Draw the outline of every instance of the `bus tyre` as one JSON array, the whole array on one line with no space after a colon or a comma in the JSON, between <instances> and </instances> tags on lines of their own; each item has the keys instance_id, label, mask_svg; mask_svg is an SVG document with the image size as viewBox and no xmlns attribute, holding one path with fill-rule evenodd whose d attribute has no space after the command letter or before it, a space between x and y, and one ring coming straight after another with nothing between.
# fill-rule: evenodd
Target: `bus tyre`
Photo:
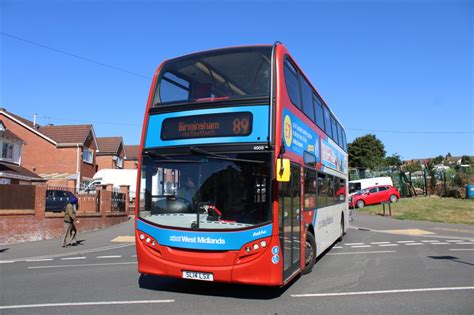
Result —
<instances>
[{"instance_id":1,"label":"bus tyre","mask_svg":"<svg viewBox=\"0 0 474 315\"><path fill-rule=\"evenodd\" d=\"M340 230L340 238L339 236L338 240L340 243L343 239L345 232L344 233L345 225L344 220L344 216L342 213L341 217Z\"/></svg>"},{"instance_id":2,"label":"bus tyre","mask_svg":"<svg viewBox=\"0 0 474 315\"><path fill-rule=\"evenodd\" d=\"M363 208L365 205L364 201L362 200L358 200L356 204L357 208Z\"/></svg>"},{"instance_id":3,"label":"bus tyre","mask_svg":"<svg viewBox=\"0 0 474 315\"><path fill-rule=\"evenodd\" d=\"M398 199L396 195L391 195L389 199L391 203L393 203L397 202Z\"/></svg>"},{"instance_id":4,"label":"bus tyre","mask_svg":"<svg viewBox=\"0 0 474 315\"><path fill-rule=\"evenodd\" d=\"M306 234L305 255L305 266L302 272L302 274L307 274L311 272L316 260L316 246L315 239L312 233L308 232Z\"/></svg>"}]
</instances>

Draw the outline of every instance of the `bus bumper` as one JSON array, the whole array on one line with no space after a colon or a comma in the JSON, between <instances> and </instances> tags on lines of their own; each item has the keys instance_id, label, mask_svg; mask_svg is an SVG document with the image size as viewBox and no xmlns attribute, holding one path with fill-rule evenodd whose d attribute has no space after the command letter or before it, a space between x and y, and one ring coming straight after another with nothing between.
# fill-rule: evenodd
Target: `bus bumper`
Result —
<instances>
[{"instance_id":1,"label":"bus bumper","mask_svg":"<svg viewBox=\"0 0 474 315\"><path fill-rule=\"evenodd\" d=\"M210 253L202 252L192 252L192 257L183 258L182 261L177 261L176 256L170 258L170 251L179 253L179 249L171 249L165 246L154 245L157 248L151 248L137 238L136 244L138 263L138 269L139 273L144 274L177 278L183 278L183 271L189 271L209 273L213 274L213 281L218 282L235 283L268 286L279 286L283 285L282 276L282 266L280 260L276 263L269 246L263 253L254 259L244 262L238 257L239 251L229 251L222 254L227 257L211 263L205 263ZM222 261L226 261L228 265L222 265ZM183 251L184 254L189 254L189 251Z\"/></svg>"}]
</instances>

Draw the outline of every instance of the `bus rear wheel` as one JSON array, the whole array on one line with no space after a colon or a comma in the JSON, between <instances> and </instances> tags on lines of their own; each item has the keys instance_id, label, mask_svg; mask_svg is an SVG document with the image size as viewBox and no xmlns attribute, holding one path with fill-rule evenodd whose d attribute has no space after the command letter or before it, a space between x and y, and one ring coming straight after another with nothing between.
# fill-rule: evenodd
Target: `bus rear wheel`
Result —
<instances>
[{"instance_id":1,"label":"bus rear wheel","mask_svg":"<svg viewBox=\"0 0 474 315\"><path fill-rule=\"evenodd\" d=\"M340 238L339 236L338 240L340 243L343 239L345 232L344 233L345 227L344 216L342 213L341 217L340 230Z\"/></svg>"},{"instance_id":2,"label":"bus rear wheel","mask_svg":"<svg viewBox=\"0 0 474 315\"><path fill-rule=\"evenodd\" d=\"M316 259L316 246L315 239L312 233L308 232L306 235L305 254L305 266L302 272L302 274L307 274L311 272L315 263Z\"/></svg>"}]
</instances>

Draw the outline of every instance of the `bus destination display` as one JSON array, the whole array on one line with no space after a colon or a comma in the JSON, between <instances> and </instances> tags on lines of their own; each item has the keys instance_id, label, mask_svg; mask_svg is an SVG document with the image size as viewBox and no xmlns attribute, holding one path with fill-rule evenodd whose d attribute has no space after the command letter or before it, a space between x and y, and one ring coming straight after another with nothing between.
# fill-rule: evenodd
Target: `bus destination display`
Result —
<instances>
[{"instance_id":1,"label":"bus destination display","mask_svg":"<svg viewBox=\"0 0 474 315\"><path fill-rule=\"evenodd\" d=\"M253 116L251 112L236 112L232 113L224 113L201 115L188 116L168 118L163 121L161 131L161 140L173 140L194 138L217 137L242 136L247 136L251 134L252 130Z\"/></svg>"}]
</instances>

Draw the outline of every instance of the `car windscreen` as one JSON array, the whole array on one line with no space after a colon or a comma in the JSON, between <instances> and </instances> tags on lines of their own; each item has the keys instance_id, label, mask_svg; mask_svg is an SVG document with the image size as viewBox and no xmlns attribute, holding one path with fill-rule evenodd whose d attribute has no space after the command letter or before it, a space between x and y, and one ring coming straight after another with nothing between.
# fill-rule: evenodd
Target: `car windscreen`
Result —
<instances>
[{"instance_id":1,"label":"car windscreen","mask_svg":"<svg viewBox=\"0 0 474 315\"><path fill-rule=\"evenodd\" d=\"M269 97L270 89L271 65L271 46L263 46L259 47L248 47L224 49L195 54L171 60L165 64L160 72L154 95L153 106L160 106L168 104L185 103L193 103L207 101L230 99L251 98Z\"/></svg>"}]
</instances>

